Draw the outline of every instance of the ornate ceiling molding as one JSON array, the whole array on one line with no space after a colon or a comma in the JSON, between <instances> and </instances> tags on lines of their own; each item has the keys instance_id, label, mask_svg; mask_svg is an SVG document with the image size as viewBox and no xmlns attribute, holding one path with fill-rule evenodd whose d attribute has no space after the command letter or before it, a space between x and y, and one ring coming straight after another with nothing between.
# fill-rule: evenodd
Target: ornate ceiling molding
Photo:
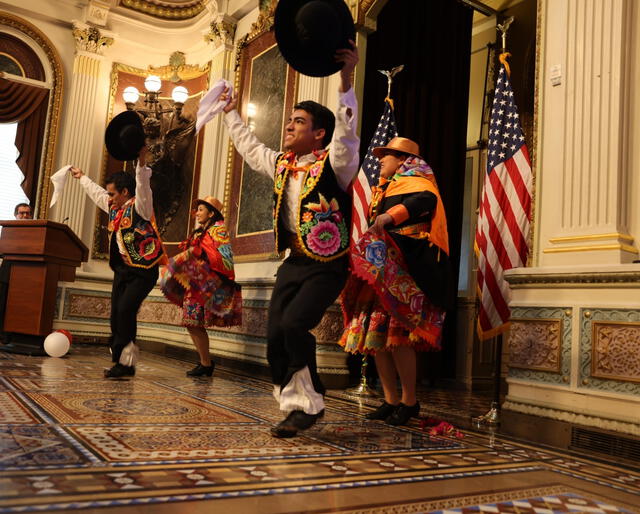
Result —
<instances>
[{"instance_id":1,"label":"ornate ceiling molding","mask_svg":"<svg viewBox=\"0 0 640 514\"><path fill-rule=\"evenodd\" d=\"M206 9L209 0L172 0L120 0L119 5L125 8L161 19L168 20L184 20L191 19L197 16Z\"/></svg>"}]
</instances>

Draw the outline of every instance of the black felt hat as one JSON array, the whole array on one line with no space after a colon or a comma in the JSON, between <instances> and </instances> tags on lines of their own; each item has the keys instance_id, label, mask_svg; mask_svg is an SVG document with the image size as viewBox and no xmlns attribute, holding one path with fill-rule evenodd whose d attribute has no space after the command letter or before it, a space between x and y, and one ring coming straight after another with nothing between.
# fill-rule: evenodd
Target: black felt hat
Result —
<instances>
[{"instance_id":1,"label":"black felt hat","mask_svg":"<svg viewBox=\"0 0 640 514\"><path fill-rule=\"evenodd\" d=\"M344 64L335 61L334 55L339 48L352 48L348 40L355 40L355 29L352 16L344 0L280 0L277 5L274 17L275 36L280 52L288 63L301 74L318 77L330 75L340 70Z\"/></svg>"},{"instance_id":2,"label":"black felt hat","mask_svg":"<svg viewBox=\"0 0 640 514\"><path fill-rule=\"evenodd\" d=\"M141 149L145 144L145 138L141 118L135 111L124 111L113 118L107 126L105 134L105 143L109 154L116 159L122 161L135 160L138 156Z\"/></svg>"}]
</instances>

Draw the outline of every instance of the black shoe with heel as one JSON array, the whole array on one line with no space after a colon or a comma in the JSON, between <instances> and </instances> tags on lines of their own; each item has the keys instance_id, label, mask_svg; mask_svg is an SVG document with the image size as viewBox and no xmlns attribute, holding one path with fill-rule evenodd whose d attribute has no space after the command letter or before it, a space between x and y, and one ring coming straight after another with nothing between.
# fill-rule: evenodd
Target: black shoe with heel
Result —
<instances>
[{"instance_id":1,"label":"black shoe with heel","mask_svg":"<svg viewBox=\"0 0 640 514\"><path fill-rule=\"evenodd\" d=\"M418 417L420 410L420 405L418 401L412 406L408 406L402 403L397 406L391 415L390 415L385 419L385 423L391 425L395 426L406 425L412 417Z\"/></svg>"},{"instance_id":2,"label":"black shoe with heel","mask_svg":"<svg viewBox=\"0 0 640 514\"><path fill-rule=\"evenodd\" d=\"M215 364L212 362L210 366L204 366L200 363L195 367L189 371L186 372L186 375L190 377L200 377L202 376L211 377L215 368Z\"/></svg>"},{"instance_id":3,"label":"black shoe with heel","mask_svg":"<svg viewBox=\"0 0 640 514\"><path fill-rule=\"evenodd\" d=\"M393 405L383 400L383 403L375 410L365 415L365 418L371 420L386 420L398 407L398 405Z\"/></svg>"}]
</instances>

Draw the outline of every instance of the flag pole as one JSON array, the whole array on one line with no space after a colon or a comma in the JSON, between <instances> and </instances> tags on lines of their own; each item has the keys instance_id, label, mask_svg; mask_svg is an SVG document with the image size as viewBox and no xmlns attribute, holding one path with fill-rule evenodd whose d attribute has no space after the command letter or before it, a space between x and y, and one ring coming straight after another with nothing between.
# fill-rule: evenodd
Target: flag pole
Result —
<instances>
[{"instance_id":1,"label":"flag pole","mask_svg":"<svg viewBox=\"0 0 640 514\"><path fill-rule=\"evenodd\" d=\"M501 415L500 399L501 387L503 336L500 334L495 337L494 376L494 396L489 411L480 416L471 419L478 426L483 425L496 426L500 424L501 420ZM500 61L505 67L508 75L510 73L506 58L508 55L506 48L506 37L509 27L514 20L512 15L502 23L497 25L497 30L501 31L502 49L500 57Z\"/></svg>"},{"instance_id":2,"label":"flag pole","mask_svg":"<svg viewBox=\"0 0 640 514\"><path fill-rule=\"evenodd\" d=\"M373 388L369 386L366 374L368 363L368 355L363 353L361 363L361 370L360 383L356 386L345 391L349 395L361 397L378 398L379 394ZM392 107L393 105L391 98L391 88L394 76L404 69L404 65L400 65L388 70L378 70L379 72L387 77L387 95L384 101L389 101Z\"/></svg>"}]
</instances>

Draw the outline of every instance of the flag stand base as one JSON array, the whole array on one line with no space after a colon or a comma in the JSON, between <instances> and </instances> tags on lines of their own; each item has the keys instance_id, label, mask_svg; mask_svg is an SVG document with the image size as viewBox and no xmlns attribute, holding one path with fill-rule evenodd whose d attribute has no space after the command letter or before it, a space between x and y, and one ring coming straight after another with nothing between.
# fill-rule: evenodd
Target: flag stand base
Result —
<instances>
[{"instance_id":1,"label":"flag stand base","mask_svg":"<svg viewBox=\"0 0 640 514\"><path fill-rule=\"evenodd\" d=\"M366 373L367 368L368 364L366 355L362 356L360 383L356 387L350 388L345 390L345 393L354 396L370 398L378 398L379 394L372 388L368 384Z\"/></svg>"},{"instance_id":2,"label":"flag stand base","mask_svg":"<svg viewBox=\"0 0 640 514\"><path fill-rule=\"evenodd\" d=\"M475 425L490 425L495 426L500 424L500 416L499 405L495 401L491 403L491 407L489 411L483 415L477 417L471 418Z\"/></svg>"},{"instance_id":3,"label":"flag stand base","mask_svg":"<svg viewBox=\"0 0 640 514\"><path fill-rule=\"evenodd\" d=\"M368 384L366 377L362 375L360 383L356 387L350 388L345 390L345 393L354 396L372 398L378 398L379 394L372 388Z\"/></svg>"}]
</instances>

